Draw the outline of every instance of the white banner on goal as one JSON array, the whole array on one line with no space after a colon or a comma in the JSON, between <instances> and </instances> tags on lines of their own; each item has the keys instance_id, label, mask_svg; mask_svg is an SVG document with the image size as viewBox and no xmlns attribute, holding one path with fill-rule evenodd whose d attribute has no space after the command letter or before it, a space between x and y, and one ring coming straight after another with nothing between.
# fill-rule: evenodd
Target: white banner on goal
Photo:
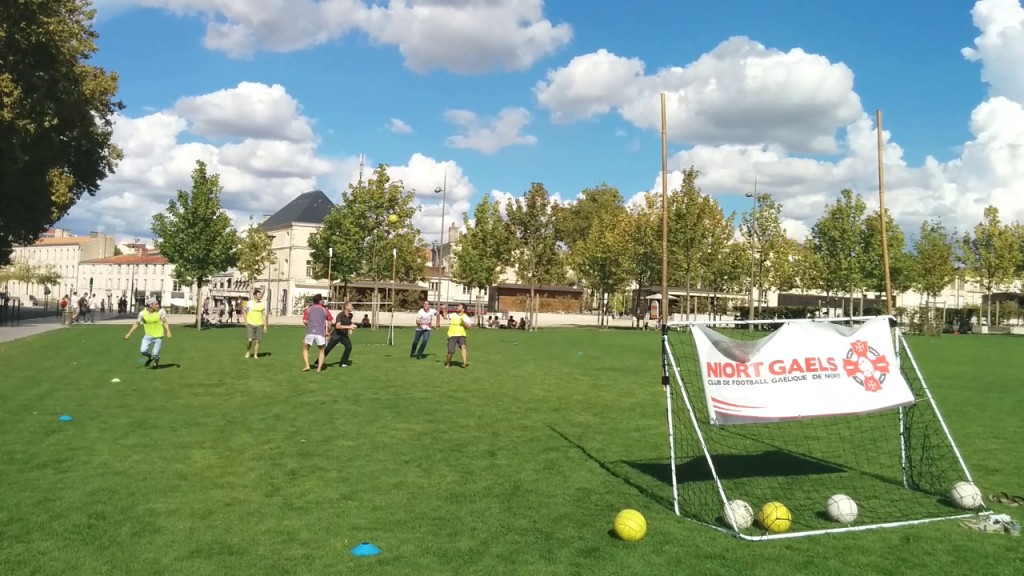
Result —
<instances>
[{"instance_id":1,"label":"white banner on goal","mask_svg":"<svg viewBox=\"0 0 1024 576\"><path fill-rule=\"evenodd\" d=\"M913 404L914 395L900 372L887 318L875 318L853 328L825 322L788 322L766 338L753 341L735 340L704 326L694 325L691 330L700 363L710 420L719 425L775 422L779 421L875 412Z\"/></svg>"}]
</instances>

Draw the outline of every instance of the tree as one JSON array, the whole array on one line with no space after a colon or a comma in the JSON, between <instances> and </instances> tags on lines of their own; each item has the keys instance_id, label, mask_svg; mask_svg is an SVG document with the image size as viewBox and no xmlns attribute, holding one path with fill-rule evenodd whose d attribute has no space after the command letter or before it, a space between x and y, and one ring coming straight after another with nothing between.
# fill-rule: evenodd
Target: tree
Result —
<instances>
[{"instance_id":1,"label":"tree","mask_svg":"<svg viewBox=\"0 0 1024 576\"><path fill-rule=\"evenodd\" d=\"M708 270L708 274L706 287L714 293L734 293L746 287L749 291L749 282L751 278L749 273L751 256L749 244L730 239L721 250L721 256L715 260L714 265ZM720 314L727 312L727 305L717 305L715 311Z\"/></svg>"},{"instance_id":2,"label":"tree","mask_svg":"<svg viewBox=\"0 0 1024 576\"><path fill-rule=\"evenodd\" d=\"M456 281L479 291L494 286L499 281L501 270L510 263L513 243L513 234L509 223L504 220L500 211L500 205L486 193L474 209L474 223L470 223L467 215L463 216L466 232L460 236L456 245L453 249L453 277Z\"/></svg>"},{"instance_id":3,"label":"tree","mask_svg":"<svg viewBox=\"0 0 1024 576\"><path fill-rule=\"evenodd\" d=\"M644 196L644 204L629 211L630 235L632 241L628 247L629 256L633 263L634 280L639 288L653 284L656 280L659 281L662 267L661 238L662 219L660 194L650 193ZM642 302L638 300L634 302L633 316L639 321L646 311L646 305L641 309Z\"/></svg>"},{"instance_id":4,"label":"tree","mask_svg":"<svg viewBox=\"0 0 1024 576\"><path fill-rule=\"evenodd\" d=\"M706 236L699 252L698 267L701 288L713 292L716 304L718 292L729 292L742 277L736 275L737 270L732 257L737 256L733 251L735 231L734 225L736 214L731 212L727 217L723 212L718 202L706 196L705 217L703 224ZM745 249L743 261L749 263L749 255ZM724 306L717 306L714 312L725 312Z\"/></svg>"},{"instance_id":5,"label":"tree","mask_svg":"<svg viewBox=\"0 0 1024 576\"><path fill-rule=\"evenodd\" d=\"M1001 224L998 207L989 206L984 209L983 220L974 227L973 236L969 232L964 234L960 241L960 246L967 274L979 282L988 295L989 304L987 314L987 324L991 326L991 297L995 287L1009 282L1014 276L1020 260L1020 246L1010 226Z\"/></svg>"},{"instance_id":6,"label":"tree","mask_svg":"<svg viewBox=\"0 0 1024 576\"><path fill-rule=\"evenodd\" d=\"M118 87L118 75L87 63L97 52L97 34L92 27L95 11L88 0L21 0L0 2L0 182L0 265L9 262L13 244L33 242L47 227L61 219L84 194L94 195L105 178L112 173L122 153L112 141L113 121L116 112L124 108L122 103L114 100Z\"/></svg>"},{"instance_id":7,"label":"tree","mask_svg":"<svg viewBox=\"0 0 1024 576\"><path fill-rule=\"evenodd\" d=\"M536 330L538 307L536 297L536 287L545 282L550 282L564 276L563 262L557 247L554 220L551 209L551 201L547 191L542 183L533 183L523 197L509 200L506 207L506 213L514 235L514 245L513 260L517 274L521 282L525 281L530 287L529 315L531 330Z\"/></svg>"},{"instance_id":8,"label":"tree","mask_svg":"<svg viewBox=\"0 0 1024 576\"><path fill-rule=\"evenodd\" d=\"M421 251L425 248L418 232L411 221L417 210L413 205L414 193L406 190L402 181L392 181L388 173L388 165L380 163L369 180L350 185L348 190L342 193L342 200L325 219L321 228L307 240L312 252L314 276L319 279L327 278L328 267L333 279L337 278L345 284L344 299L348 299L347 284L356 277L373 281L372 324L378 327L381 281L392 278L393 270L397 281L416 282L423 278L424 263ZM396 220L392 223L390 216L395 216Z\"/></svg>"},{"instance_id":9,"label":"tree","mask_svg":"<svg viewBox=\"0 0 1024 576\"><path fill-rule=\"evenodd\" d=\"M788 257L784 252L786 235L781 225L780 215L782 206L769 195L754 193L754 207L742 215L740 230L751 249L753 260L754 276L753 281L758 290L759 297L757 305L760 310L760 304L765 288L775 287L777 278L770 276L773 260Z\"/></svg>"},{"instance_id":10,"label":"tree","mask_svg":"<svg viewBox=\"0 0 1024 576\"><path fill-rule=\"evenodd\" d=\"M720 206L712 199L703 193L697 184L700 172L691 166L682 173L683 179L679 189L672 191L669 197L669 263L673 284L680 283L685 286L686 317L689 321L691 308L691 290L701 277L706 275L703 267L719 257L711 251L720 247L711 242L713 234L710 226L720 224L723 218Z\"/></svg>"},{"instance_id":11,"label":"tree","mask_svg":"<svg viewBox=\"0 0 1024 576\"><path fill-rule=\"evenodd\" d=\"M583 190L575 202L567 204L553 203L551 209L554 220L556 240L568 249L568 264L579 280L583 279L579 268L580 260L576 255L590 236L592 229L598 221L607 221L608 217L626 219L628 215L620 192L614 187L604 183L595 187ZM594 292L589 282L584 284L600 302L604 302L604 293Z\"/></svg>"},{"instance_id":12,"label":"tree","mask_svg":"<svg viewBox=\"0 0 1024 576\"><path fill-rule=\"evenodd\" d=\"M276 257L272 249L272 240L269 235L260 228L250 219L249 225L239 243L237 265L238 270L248 282L251 287L270 265L276 262Z\"/></svg>"},{"instance_id":13,"label":"tree","mask_svg":"<svg viewBox=\"0 0 1024 576\"><path fill-rule=\"evenodd\" d=\"M604 295L617 291L624 287L634 275L633 262L629 251L631 224L629 220L611 211L598 214L592 223L587 236L582 242L578 242L572 254L572 259L583 283L599 296L599 307L598 324L602 325L606 322L604 300Z\"/></svg>"},{"instance_id":14,"label":"tree","mask_svg":"<svg viewBox=\"0 0 1024 576\"><path fill-rule=\"evenodd\" d=\"M946 231L940 220L926 220L922 222L918 238L913 243L914 248L913 265L915 269L913 286L930 300L933 306L937 298L956 276L956 257L953 238Z\"/></svg>"},{"instance_id":15,"label":"tree","mask_svg":"<svg viewBox=\"0 0 1024 576\"><path fill-rule=\"evenodd\" d=\"M174 277L181 284L192 284L197 288L196 329L201 330L201 308L198 304L202 289L213 275L223 272L237 263L239 238L230 217L221 207L220 196L222 189L218 174L208 172L206 164L198 159L192 174L192 186L190 191L178 190L176 199L170 200L166 212L157 214L153 217L152 230L156 238L156 247L167 260L175 266Z\"/></svg>"},{"instance_id":16,"label":"tree","mask_svg":"<svg viewBox=\"0 0 1024 576\"><path fill-rule=\"evenodd\" d=\"M903 232L887 209L886 214L886 231L891 285L893 298L900 294L909 290L914 286L914 274L916 269L913 256L906 251L906 240ZM881 224L879 210L865 217L863 223L863 270L864 288L871 292L884 295L886 293L884 268L881 239Z\"/></svg>"},{"instance_id":17,"label":"tree","mask_svg":"<svg viewBox=\"0 0 1024 576\"><path fill-rule=\"evenodd\" d=\"M864 250L862 226L866 205L862 197L853 193L851 189L844 189L835 204L827 205L825 212L812 228L811 236L813 248L821 261L821 287L829 294L842 294L845 290L850 296L850 316L854 315L853 298L857 290L864 288L863 269Z\"/></svg>"},{"instance_id":18,"label":"tree","mask_svg":"<svg viewBox=\"0 0 1024 576\"><path fill-rule=\"evenodd\" d=\"M43 309L47 311L48 307L49 296L51 292L50 286L58 285L61 279L61 275L55 267L50 266L40 267L35 269L33 275L33 282L43 286L44 299Z\"/></svg>"}]
</instances>

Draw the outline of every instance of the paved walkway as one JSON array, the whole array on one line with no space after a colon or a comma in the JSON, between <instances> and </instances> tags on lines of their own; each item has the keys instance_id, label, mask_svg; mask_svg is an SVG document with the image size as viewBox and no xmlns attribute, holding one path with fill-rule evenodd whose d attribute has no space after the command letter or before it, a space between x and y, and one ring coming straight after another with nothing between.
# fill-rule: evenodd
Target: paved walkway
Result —
<instances>
[{"instance_id":1,"label":"paved walkway","mask_svg":"<svg viewBox=\"0 0 1024 576\"><path fill-rule=\"evenodd\" d=\"M24 319L18 324L0 326L0 343L7 342L34 335L62 328L59 317L52 315L46 315L48 316Z\"/></svg>"}]
</instances>

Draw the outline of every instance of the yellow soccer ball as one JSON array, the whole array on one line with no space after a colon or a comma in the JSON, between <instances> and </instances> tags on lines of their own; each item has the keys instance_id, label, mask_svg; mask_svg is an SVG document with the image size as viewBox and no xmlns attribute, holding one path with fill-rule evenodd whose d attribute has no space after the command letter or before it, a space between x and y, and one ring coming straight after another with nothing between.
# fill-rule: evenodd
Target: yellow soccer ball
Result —
<instances>
[{"instance_id":1,"label":"yellow soccer ball","mask_svg":"<svg viewBox=\"0 0 1024 576\"><path fill-rule=\"evenodd\" d=\"M613 527L615 533L620 539L630 542L635 542L640 540L646 535L647 525L644 516L638 511L631 509L624 509L617 514L614 520Z\"/></svg>"},{"instance_id":2,"label":"yellow soccer ball","mask_svg":"<svg viewBox=\"0 0 1024 576\"><path fill-rule=\"evenodd\" d=\"M781 503L772 501L766 504L757 512L756 517L757 523L770 533L776 534L785 532L790 529L792 522L792 515L788 508Z\"/></svg>"},{"instance_id":3,"label":"yellow soccer ball","mask_svg":"<svg viewBox=\"0 0 1024 576\"><path fill-rule=\"evenodd\" d=\"M399 218L397 214L392 214L388 216L388 221L393 224L398 222Z\"/></svg>"}]
</instances>

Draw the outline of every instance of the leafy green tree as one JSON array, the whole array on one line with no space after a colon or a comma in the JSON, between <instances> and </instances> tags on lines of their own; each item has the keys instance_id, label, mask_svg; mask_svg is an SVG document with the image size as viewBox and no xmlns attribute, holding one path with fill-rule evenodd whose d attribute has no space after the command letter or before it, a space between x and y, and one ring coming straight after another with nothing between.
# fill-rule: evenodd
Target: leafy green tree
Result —
<instances>
[{"instance_id":1,"label":"leafy green tree","mask_svg":"<svg viewBox=\"0 0 1024 576\"><path fill-rule=\"evenodd\" d=\"M43 300L43 305L44 311L48 309L49 298L51 291L49 287L59 285L62 277L56 268L52 266L37 267L33 270L32 281L34 283L43 286L44 299Z\"/></svg>"},{"instance_id":2,"label":"leafy green tree","mask_svg":"<svg viewBox=\"0 0 1024 576\"><path fill-rule=\"evenodd\" d=\"M736 213L725 215L717 201L706 195L703 201L704 220L702 225L705 233L704 242L699 245L698 271L700 287L715 294L724 291L731 291L740 278L735 275L736 270L735 263L730 261L730 250L734 242ZM724 307L720 306L717 312L725 312Z\"/></svg>"},{"instance_id":3,"label":"leafy green tree","mask_svg":"<svg viewBox=\"0 0 1024 576\"><path fill-rule=\"evenodd\" d=\"M582 242L578 242L572 254L572 259L582 281L585 285L598 295L599 306L598 325L605 325L607 321L604 303L604 296L623 288L634 276L633 261L630 254L631 232L631 221L612 211L599 214L592 223L587 236Z\"/></svg>"},{"instance_id":4,"label":"leafy green tree","mask_svg":"<svg viewBox=\"0 0 1024 576\"><path fill-rule=\"evenodd\" d=\"M551 210L551 200L547 191L542 183L533 183L523 197L508 200L505 212L512 227L515 242L514 247L513 260L518 278L530 286L530 297L529 314L531 329L536 331L538 309L536 294L536 286L564 277L564 262L557 246L554 217Z\"/></svg>"},{"instance_id":5,"label":"leafy green tree","mask_svg":"<svg viewBox=\"0 0 1024 576\"><path fill-rule=\"evenodd\" d=\"M854 315L853 300L855 293L864 288L864 251L862 223L867 206L860 195L855 195L851 189L844 189L835 203L827 205L825 212L812 228L811 237L813 247L821 262L821 287L829 294L849 293L850 299L850 316Z\"/></svg>"},{"instance_id":6,"label":"leafy green tree","mask_svg":"<svg viewBox=\"0 0 1024 576\"><path fill-rule=\"evenodd\" d=\"M453 277L456 281L479 291L491 287L498 283L502 270L510 264L512 255L513 235L510 225L502 216L499 203L491 200L490 196L486 193L474 209L474 222L470 224L468 216L464 215L465 233L461 235L453 249Z\"/></svg>"},{"instance_id":7,"label":"leafy green tree","mask_svg":"<svg viewBox=\"0 0 1024 576\"><path fill-rule=\"evenodd\" d=\"M787 237L781 225L781 205L768 194L754 193L754 207L742 215L740 230L748 245L753 246L752 251L754 274L753 281L758 290L758 295L763 294L766 288L775 287L777 279L771 275L772 263L788 256L784 251L786 247L785 241ZM759 296L757 305L760 310L761 299Z\"/></svg>"},{"instance_id":8,"label":"leafy green tree","mask_svg":"<svg viewBox=\"0 0 1024 576\"><path fill-rule=\"evenodd\" d=\"M960 247L968 276L979 282L988 295L989 304L987 314L987 324L991 326L991 297L995 288L1012 280L1016 272L1021 258L1020 245L1011 227L1001 224L998 207L989 206L984 209L983 220L974 227L973 234L965 233L960 241Z\"/></svg>"},{"instance_id":9,"label":"leafy green tree","mask_svg":"<svg viewBox=\"0 0 1024 576\"><path fill-rule=\"evenodd\" d=\"M117 75L89 63L98 51L93 23L95 12L88 0L15 0L0 3L0 207L0 265L9 261L13 244L33 242L47 227L61 219L84 194L94 195L105 178L112 173L122 153L112 141L113 121L116 112L125 106L114 98L119 87Z\"/></svg>"},{"instance_id":10,"label":"leafy green tree","mask_svg":"<svg viewBox=\"0 0 1024 576\"><path fill-rule=\"evenodd\" d=\"M887 209L886 214L886 232L888 247L890 278L893 298L911 289L914 285L916 268L913 255L906 251L906 240L903 232ZM863 270L864 288L871 292L885 295L885 279L881 237L881 222L877 209L863 220Z\"/></svg>"},{"instance_id":11,"label":"leafy green tree","mask_svg":"<svg viewBox=\"0 0 1024 576\"><path fill-rule=\"evenodd\" d=\"M705 274L704 266L717 257L712 251L710 224L720 222L722 218L721 208L715 201L701 191L697 183L700 176L699 170L691 167L683 172L683 179L679 188L672 191L669 197L669 250L670 284L681 284L685 287L686 319L690 319L691 303L691 291Z\"/></svg>"},{"instance_id":12,"label":"leafy green tree","mask_svg":"<svg viewBox=\"0 0 1024 576\"><path fill-rule=\"evenodd\" d=\"M393 269L396 281L417 282L423 278L424 264L421 252L424 248L419 232L411 223L416 210L413 205L414 193L406 190L402 182L390 180L387 164L379 164L369 180L350 185L348 190L342 193L342 200L325 219L321 228L309 238L308 244L312 250L313 274L318 279L326 278L329 265L332 279L340 279L345 285L345 298L348 299L347 283L360 277L374 282L372 313L373 326L378 326L380 294L382 280L391 280ZM332 247L334 256L330 256Z\"/></svg>"},{"instance_id":13,"label":"leafy green tree","mask_svg":"<svg viewBox=\"0 0 1024 576\"><path fill-rule=\"evenodd\" d=\"M626 211L622 195L618 189L605 183L583 190L578 199L570 204L552 204L552 213L554 220L556 240L565 244L571 252L574 246L588 237L591 229L595 222L609 214L624 216Z\"/></svg>"},{"instance_id":14,"label":"leafy green tree","mask_svg":"<svg viewBox=\"0 0 1024 576\"><path fill-rule=\"evenodd\" d=\"M628 253L633 263L634 279L638 287L645 287L660 281L662 264L661 241L662 216L660 194L650 193L644 196L644 202L641 206L632 208L628 213L628 220L630 224L630 236L632 241L628 247ZM642 317L646 310L646 302L636 300L634 304L633 316L638 319Z\"/></svg>"},{"instance_id":15,"label":"leafy green tree","mask_svg":"<svg viewBox=\"0 0 1024 576\"><path fill-rule=\"evenodd\" d=\"M157 214L153 217L152 226L156 247L167 260L175 266L174 277L182 284L195 285L197 302L202 292L212 276L225 271L237 264L239 237L230 217L221 207L220 198L222 190L218 174L209 172L205 163L197 160L192 175L192 186L190 191L179 190L175 199L170 200L166 212ZM196 329L201 330L201 306L196 306Z\"/></svg>"},{"instance_id":16,"label":"leafy green tree","mask_svg":"<svg viewBox=\"0 0 1024 576\"><path fill-rule=\"evenodd\" d=\"M912 262L915 270L913 286L934 304L937 298L955 278L957 273L954 238L947 233L940 220L926 220L922 222L918 238L913 242L914 254Z\"/></svg>"},{"instance_id":17,"label":"leafy green tree","mask_svg":"<svg viewBox=\"0 0 1024 576\"><path fill-rule=\"evenodd\" d=\"M553 203L551 208L554 219L556 240L566 247L568 254L567 263L577 279L583 281L580 266L581 260L575 256L583 249L583 245L591 236L591 231L598 221L606 221L609 217L626 219L628 215L621 195L617 188L603 183L593 188L585 189L576 201L566 204ZM584 287L591 290L591 295L596 297L598 302L603 302L605 295L595 292L590 283L583 282Z\"/></svg>"},{"instance_id":18,"label":"leafy green tree","mask_svg":"<svg viewBox=\"0 0 1024 576\"><path fill-rule=\"evenodd\" d=\"M237 267L239 271L248 282L251 287L257 280L269 266L276 262L276 257L272 249L272 239L250 219L250 224L240 241L238 252Z\"/></svg>"}]
</instances>

